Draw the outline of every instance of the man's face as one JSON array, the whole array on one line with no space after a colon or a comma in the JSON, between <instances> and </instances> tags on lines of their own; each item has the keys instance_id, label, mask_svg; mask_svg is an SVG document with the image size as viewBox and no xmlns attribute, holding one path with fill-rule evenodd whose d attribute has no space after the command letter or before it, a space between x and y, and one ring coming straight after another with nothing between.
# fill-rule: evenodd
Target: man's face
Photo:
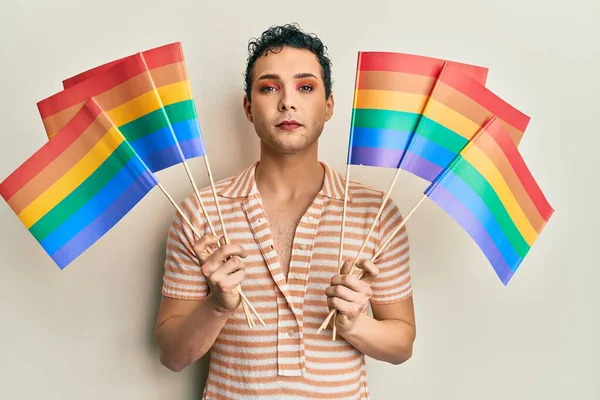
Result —
<instances>
[{"instance_id":1,"label":"man's face","mask_svg":"<svg viewBox=\"0 0 600 400\"><path fill-rule=\"evenodd\" d=\"M285 47L280 53L270 52L258 59L254 66L252 75L251 102L244 98L244 106L247 117L254 124L256 132L262 141L276 151L285 154L299 153L315 143L323 130L325 122L329 120L333 112L333 95L326 98L321 66L313 53L307 50Z\"/></svg>"}]
</instances>

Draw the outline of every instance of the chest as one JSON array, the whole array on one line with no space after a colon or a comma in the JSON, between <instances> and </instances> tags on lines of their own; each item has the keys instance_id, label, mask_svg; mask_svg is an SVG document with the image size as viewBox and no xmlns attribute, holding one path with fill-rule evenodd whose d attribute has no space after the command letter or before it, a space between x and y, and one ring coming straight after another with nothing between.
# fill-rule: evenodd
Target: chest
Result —
<instances>
[{"instance_id":1,"label":"chest","mask_svg":"<svg viewBox=\"0 0 600 400\"><path fill-rule=\"evenodd\" d=\"M310 205L312 199L307 199L302 201L290 202L264 201L263 206L266 219L267 219L274 247L279 259L280 265L285 276L288 274L294 240L296 235L299 222L306 212Z\"/></svg>"}]
</instances>

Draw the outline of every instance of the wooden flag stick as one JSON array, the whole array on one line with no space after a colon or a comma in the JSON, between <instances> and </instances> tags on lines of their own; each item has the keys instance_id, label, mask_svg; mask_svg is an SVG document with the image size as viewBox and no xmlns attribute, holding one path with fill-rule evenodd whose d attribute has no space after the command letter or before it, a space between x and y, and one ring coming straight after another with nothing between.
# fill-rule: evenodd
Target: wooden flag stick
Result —
<instances>
[{"instance_id":1,"label":"wooden flag stick","mask_svg":"<svg viewBox=\"0 0 600 400\"><path fill-rule=\"evenodd\" d=\"M377 251L372 258L371 262L376 262L376 260L380 255L383 250L388 246L392 239L396 236L411 217L418 208L425 200L428 197L425 193L421 198L401 222L388 237L384 243L380 247Z\"/></svg>"},{"instance_id":2,"label":"wooden flag stick","mask_svg":"<svg viewBox=\"0 0 600 400\"><path fill-rule=\"evenodd\" d=\"M200 238L203 236L201 234L186 216L171 196L160 182L157 182L157 185L173 206L179 214L180 214L184 221L197 237ZM250 308L257 316L264 326L264 323L254 308L249 302L246 296L242 293L238 285L236 289L240 295L243 301L243 303L247 303ZM247 313L246 312L248 321L250 321L248 326L253 327L253 322L251 319L251 314ZM207 249L209 253L213 253L208 249ZM245 312L248 310L244 307Z\"/></svg>"},{"instance_id":3,"label":"wooden flag stick","mask_svg":"<svg viewBox=\"0 0 600 400\"><path fill-rule=\"evenodd\" d=\"M338 262L338 267L337 274L340 275L343 263L343 246L345 231L345 224L347 205L348 191L350 176L350 168L351 164L348 163L346 170L345 184L343 206L342 213L342 217L340 237L339 253ZM332 339L335 340L336 336L336 321L337 313L334 318L333 327Z\"/></svg>"},{"instance_id":4,"label":"wooden flag stick","mask_svg":"<svg viewBox=\"0 0 600 400\"><path fill-rule=\"evenodd\" d=\"M208 158L207 153L203 156L205 163L206 168L208 175L210 184L218 214L219 219L222 229L226 244L230 244L229 239L226 230L222 214L218 200L218 198L212 172Z\"/></svg>"},{"instance_id":5,"label":"wooden flag stick","mask_svg":"<svg viewBox=\"0 0 600 400\"><path fill-rule=\"evenodd\" d=\"M198 238L202 237L201 233L197 230L195 226L193 225L182 211L181 209L170 195L166 190L163 185L159 182L157 182L157 186L160 188L163 193L171 203L176 210L181 216L185 222L188 226Z\"/></svg>"},{"instance_id":6,"label":"wooden flag stick","mask_svg":"<svg viewBox=\"0 0 600 400\"><path fill-rule=\"evenodd\" d=\"M208 224L210 231L212 235L217 236L217 234L213 224L212 223L207 210L203 201L200 195L196 184L193 178L186 161L184 159L183 164L192 185L197 198L201 209ZM247 298L242 298L244 311L245 312L249 327L255 327L253 316L249 313L247 304L248 300ZM206 249L211 253L210 249ZM216 245L220 247L219 243Z\"/></svg>"},{"instance_id":7,"label":"wooden flag stick","mask_svg":"<svg viewBox=\"0 0 600 400\"><path fill-rule=\"evenodd\" d=\"M344 195L340 240L338 264L337 274L340 275L343 264L343 246L345 230L346 210L347 210L348 192L350 177L351 156L353 137L353 128L356 116L357 100L357 91L359 87L361 59L361 52L358 52L355 74L355 80L352 112L350 126L351 126L350 139L348 150ZM335 314L333 325L332 340L336 340L337 329L336 324L337 314Z\"/></svg>"},{"instance_id":8,"label":"wooden flag stick","mask_svg":"<svg viewBox=\"0 0 600 400\"><path fill-rule=\"evenodd\" d=\"M419 201L401 222L394 230L389 236L385 242L381 245L379 249L374 255L370 261L375 262L383 250L388 246L391 241L400 231L417 209L427 197L425 194ZM318 333L324 329L334 315L336 310L335 309L330 312L328 316L319 328ZM357 276L358 279L362 279L365 271L361 269L361 272ZM354 271L352 270L348 273L350 274Z\"/></svg>"},{"instance_id":9,"label":"wooden flag stick","mask_svg":"<svg viewBox=\"0 0 600 400\"><path fill-rule=\"evenodd\" d=\"M204 159L214 199L223 233L224 240L228 245L230 242L226 230L225 226L224 221L220 207L212 173L207 155L205 154L203 157ZM236 289L242 298L247 304L250 309L256 316L263 326L266 325L256 310L249 301L243 292L241 287L239 284Z\"/></svg>"},{"instance_id":10,"label":"wooden flag stick","mask_svg":"<svg viewBox=\"0 0 600 400\"><path fill-rule=\"evenodd\" d=\"M402 169L398 168L390 185L383 199L380 207L377 214L363 243L352 264L349 274L353 272L355 265L358 261L362 252L363 252L375 228L389 198L391 194L397 180L401 173ZM318 330L317 333L320 333L327 325L331 319L331 316L337 314L336 310L333 309ZM332 339L335 340L335 335Z\"/></svg>"},{"instance_id":11,"label":"wooden flag stick","mask_svg":"<svg viewBox=\"0 0 600 400\"><path fill-rule=\"evenodd\" d=\"M216 236L216 232L214 227L210 219L204 203L199 193L198 188L185 159L184 158L183 165L194 190L194 192L199 203L201 209L207 222L210 229L212 235Z\"/></svg>"}]
</instances>

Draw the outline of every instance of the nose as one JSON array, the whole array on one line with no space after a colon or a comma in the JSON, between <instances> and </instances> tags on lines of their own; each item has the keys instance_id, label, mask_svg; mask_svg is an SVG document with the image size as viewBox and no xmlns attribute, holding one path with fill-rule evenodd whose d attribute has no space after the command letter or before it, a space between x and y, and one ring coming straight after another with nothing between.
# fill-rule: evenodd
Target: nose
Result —
<instances>
[{"instance_id":1,"label":"nose","mask_svg":"<svg viewBox=\"0 0 600 400\"><path fill-rule=\"evenodd\" d=\"M293 96L293 91L283 89L283 90L280 91L281 95L279 103L279 107L278 107L280 112L287 111L296 110L295 102Z\"/></svg>"}]
</instances>

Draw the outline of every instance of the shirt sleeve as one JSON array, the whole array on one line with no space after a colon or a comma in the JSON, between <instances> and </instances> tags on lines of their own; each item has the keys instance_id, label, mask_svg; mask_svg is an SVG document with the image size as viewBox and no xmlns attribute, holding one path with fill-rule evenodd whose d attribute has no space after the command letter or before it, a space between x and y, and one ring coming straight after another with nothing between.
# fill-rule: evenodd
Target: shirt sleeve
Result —
<instances>
[{"instance_id":1,"label":"shirt sleeve","mask_svg":"<svg viewBox=\"0 0 600 400\"><path fill-rule=\"evenodd\" d=\"M201 272L199 260L193 249L193 245L198 239L180 214L176 212L169 230L166 243L166 254L164 266L162 293L165 297L187 300L200 300L208 295L208 287L205 276ZM192 199L188 198L182 203L180 208L190 222L195 225L199 232L204 234L204 219L200 217L200 213L192 211L200 208L194 206Z\"/></svg>"},{"instance_id":2,"label":"shirt sleeve","mask_svg":"<svg viewBox=\"0 0 600 400\"><path fill-rule=\"evenodd\" d=\"M410 259L408 236L404 225L398 232L394 234L393 238L380 253L375 262L375 264L379 270L379 274L371 286L373 293L371 300L372 304L390 304L404 300L412 296L412 286L409 263ZM381 247L394 232L403 219L399 209L391 199L387 199L379 221L379 238L376 251L379 251Z\"/></svg>"}]
</instances>

